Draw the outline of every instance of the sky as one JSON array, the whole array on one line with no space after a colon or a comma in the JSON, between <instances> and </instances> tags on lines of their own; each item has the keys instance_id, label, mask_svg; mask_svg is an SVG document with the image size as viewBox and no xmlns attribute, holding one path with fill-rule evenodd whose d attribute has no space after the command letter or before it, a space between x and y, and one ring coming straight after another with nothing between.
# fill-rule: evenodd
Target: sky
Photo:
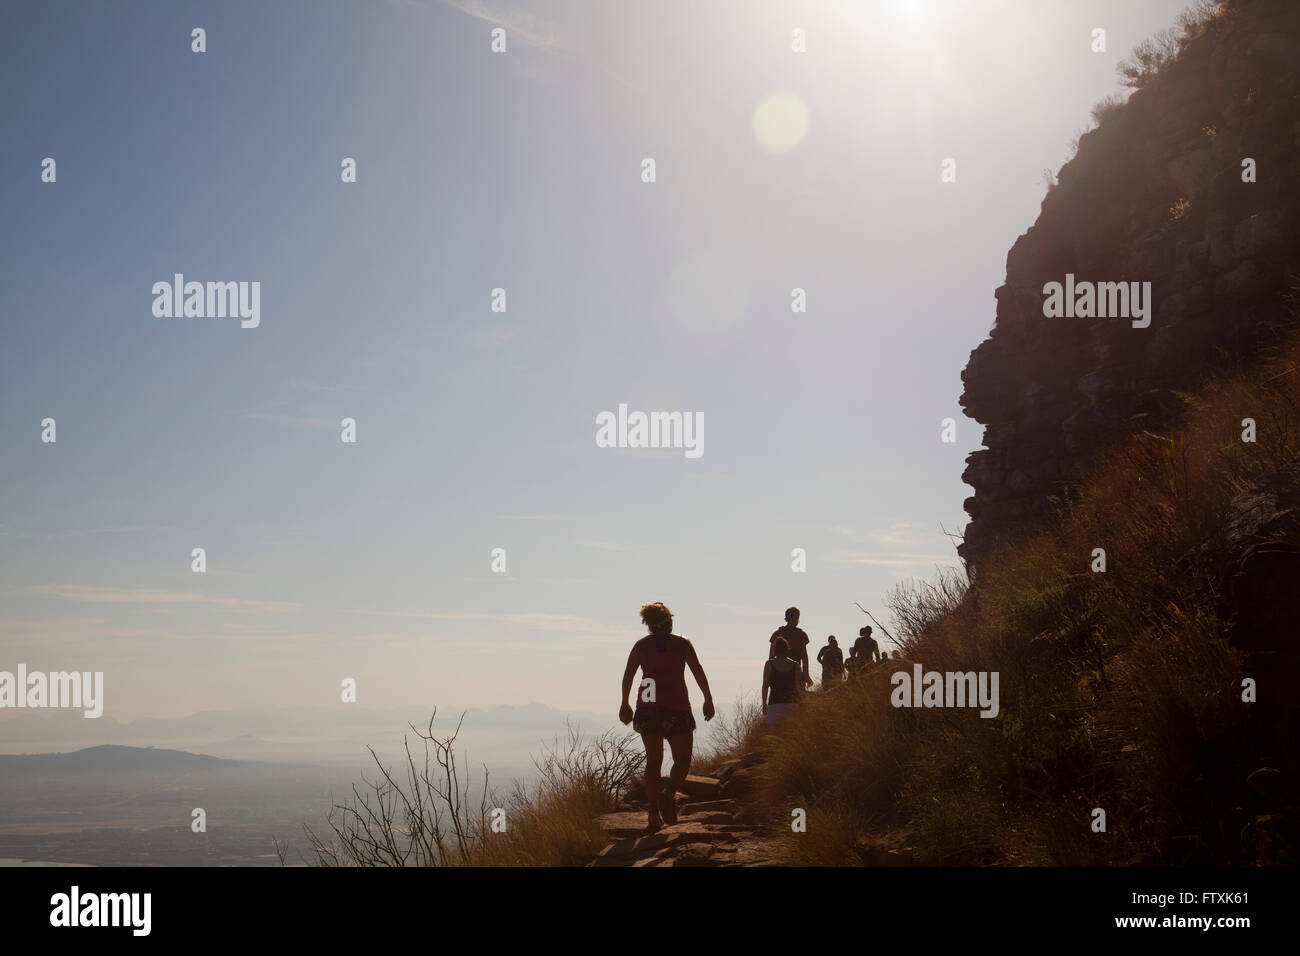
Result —
<instances>
[{"instance_id":1,"label":"sky","mask_svg":"<svg viewBox=\"0 0 1300 956\"><path fill-rule=\"evenodd\" d=\"M0 260L0 669L103 671L105 712L118 720L252 706L341 706L341 681L352 678L364 706L483 707L531 702L612 715L640 604L664 600L698 651L718 701L757 689L770 635L788 604L800 605L814 652L831 633L847 646L865 620L855 600L890 627L884 596L900 582L958 562L949 536L965 526L963 469L983 430L959 410L961 368L991 327L1007 251L1038 215L1046 169L1058 170L1095 102L1119 90L1114 65L1139 41L1171 23L1186 2L1041 0L820 2L322 2L88 4L12 2L0 7ZM259 281L261 320L155 316L153 286L179 272L189 281ZM598 447L596 417L619 408L703 416L703 450ZM191 51L193 28L206 30L206 52ZM342 182L343 159L356 160L356 182ZM205 549L206 572L192 571L192 549ZM941 441L943 419L956 420L955 442ZM956 182L940 181L946 158L956 160ZM44 158L55 159L56 181L41 181ZM792 289L804 289L806 312L792 311ZM354 419L356 442L342 441L342 419ZM1091 50L1096 27L1106 30L1106 52Z\"/></svg>"}]
</instances>

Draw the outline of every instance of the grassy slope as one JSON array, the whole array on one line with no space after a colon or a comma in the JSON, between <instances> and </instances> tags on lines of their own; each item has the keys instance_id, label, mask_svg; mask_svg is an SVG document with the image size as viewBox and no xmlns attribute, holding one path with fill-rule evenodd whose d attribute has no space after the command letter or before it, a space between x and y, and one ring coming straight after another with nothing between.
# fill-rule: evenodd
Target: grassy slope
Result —
<instances>
[{"instance_id":1,"label":"grassy slope","mask_svg":"<svg viewBox=\"0 0 1300 956\"><path fill-rule=\"evenodd\" d=\"M976 864L1227 863L1295 861L1290 848L1243 833L1240 816L1245 776L1286 749L1291 728L1267 724L1241 700L1244 654L1229 643L1214 575L1184 557L1212 540L1226 506L1240 492L1256 487L1300 454L1300 342L1297 335L1252 373L1226 375L1187 401L1183 425L1163 435L1140 434L1105 463L1070 501L1058 503L1058 519L1002 549L981 569L978 585L968 591L961 582L906 588L892 596L907 659L936 671L999 671L1001 715L982 720L974 710L896 709L889 704L891 666L879 668L866 681L815 697L773 751L766 766L764 801L774 817L788 818L791 806L809 809L808 833L790 837L792 863L842 864L872 859L867 847L913 846L926 862ZM1257 420L1258 442L1242 442L1242 419ZM1107 811L1106 833L1089 828L1095 806ZM1091 571L1094 548L1106 549L1106 573Z\"/></svg>"}]
</instances>

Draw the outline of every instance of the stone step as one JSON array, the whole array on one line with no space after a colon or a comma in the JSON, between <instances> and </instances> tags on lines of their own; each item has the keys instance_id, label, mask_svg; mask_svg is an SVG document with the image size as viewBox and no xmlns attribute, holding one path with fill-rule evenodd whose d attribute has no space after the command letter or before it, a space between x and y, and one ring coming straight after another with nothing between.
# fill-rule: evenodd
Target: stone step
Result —
<instances>
[{"instance_id":1,"label":"stone step","mask_svg":"<svg viewBox=\"0 0 1300 956\"><path fill-rule=\"evenodd\" d=\"M680 841L669 839L666 844L652 837L634 841L617 841L606 848L590 865L594 867L723 866L777 866L781 864L781 847L776 841L749 834L744 839L723 842L703 841L700 834L686 834L687 839Z\"/></svg>"},{"instance_id":2,"label":"stone step","mask_svg":"<svg viewBox=\"0 0 1300 956\"><path fill-rule=\"evenodd\" d=\"M616 839L599 852L597 861L604 859L608 860L649 855L669 845L667 837L662 831L646 836Z\"/></svg>"},{"instance_id":3,"label":"stone step","mask_svg":"<svg viewBox=\"0 0 1300 956\"><path fill-rule=\"evenodd\" d=\"M644 835L648 820L646 811L609 812L597 818L598 827L612 837L630 838ZM725 829L736 822L732 814L727 810L697 812L698 807L708 806L710 804L686 805L678 811L678 823L674 826L689 825L697 827L710 827L717 826ZM717 801L714 803L726 803L726 801Z\"/></svg>"},{"instance_id":4,"label":"stone step","mask_svg":"<svg viewBox=\"0 0 1300 956\"><path fill-rule=\"evenodd\" d=\"M679 813L723 813L734 814L738 807L737 801L732 799L718 799L712 800L691 801L685 804L679 809Z\"/></svg>"},{"instance_id":5,"label":"stone step","mask_svg":"<svg viewBox=\"0 0 1300 956\"><path fill-rule=\"evenodd\" d=\"M720 782L717 778L692 775L688 775L682 783L681 791L692 797L714 799L720 795Z\"/></svg>"},{"instance_id":6,"label":"stone step","mask_svg":"<svg viewBox=\"0 0 1300 956\"><path fill-rule=\"evenodd\" d=\"M732 813L727 812L707 812L703 813L685 812L678 810L678 823L688 823L700 825L723 825L735 823Z\"/></svg>"},{"instance_id":7,"label":"stone step","mask_svg":"<svg viewBox=\"0 0 1300 956\"><path fill-rule=\"evenodd\" d=\"M677 845L689 843L733 842L739 838L738 833L709 826L699 826L688 823L680 823L676 825L666 826L660 833L668 837L669 845Z\"/></svg>"},{"instance_id":8,"label":"stone step","mask_svg":"<svg viewBox=\"0 0 1300 956\"><path fill-rule=\"evenodd\" d=\"M645 811L632 811L607 813L596 819L600 829L614 837L626 838L639 836L644 833L647 823L647 815Z\"/></svg>"}]
</instances>

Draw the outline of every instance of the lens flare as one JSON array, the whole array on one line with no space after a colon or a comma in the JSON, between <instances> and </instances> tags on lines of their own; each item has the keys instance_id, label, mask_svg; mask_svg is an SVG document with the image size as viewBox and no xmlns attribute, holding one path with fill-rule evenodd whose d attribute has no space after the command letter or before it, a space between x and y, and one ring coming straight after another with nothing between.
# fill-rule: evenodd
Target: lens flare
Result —
<instances>
[{"instance_id":1,"label":"lens flare","mask_svg":"<svg viewBox=\"0 0 1300 956\"><path fill-rule=\"evenodd\" d=\"M793 92L783 91L768 96L759 103L754 110L752 118L753 132L761 147L771 154L783 154L799 146L806 137L810 123L809 111L801 98Z\"/></svg>"}]
</instances>

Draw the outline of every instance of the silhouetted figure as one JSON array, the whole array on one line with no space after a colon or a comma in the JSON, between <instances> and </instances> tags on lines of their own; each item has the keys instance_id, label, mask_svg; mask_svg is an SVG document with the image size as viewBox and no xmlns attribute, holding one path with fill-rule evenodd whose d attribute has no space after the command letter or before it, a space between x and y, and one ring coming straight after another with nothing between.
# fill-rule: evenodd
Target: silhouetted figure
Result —
<instances>
[{"instance_id":1,"label":"silhouetted figure","mask_svg":"<svg viewBox=\"0 0 1300 956\"><path fill-rule=\"evenodd\" d=\"M762 711L769 726L776 726L789 719L796 707L802 692L799 662L790 657L788 646L784 638L778 637L772 641L773 656L765 663L762 686Z\"/></svg>"},{"instance_id":2,"label":"silhouetted figure","mask_svg":"<svg viewBox=\"0 0 1300 956\"><path fill-rule=\"evenodd\" d=\"M846 679L851 679L866 672L879 658L879 648L877 642L870 636L873 629L869 626L865 626L859 630L859 636L852 646L849 659L846 663Z\"/></svg>"},{"instance_id":3,"label":"silhouetted figure","mask_svg":"<svg viewBox=\"0 0 1300 956\"><path fill-rule=\"evenodd\" d=\"M818 653L817 660L822 666L822 687L826 688L844 680L844 660L842 651L838 645L834 635L828 637L828 643Z\"/></svg>"},{"instance_id":4,"label":"silhouetted figure","mask_svg":"<svg viewBox=\"0 0 1300 956\"><path fill-rule=\"evenodd\" d=\"M789 657L800 664L803 686L812 687L812 681L809 675L809 664L807 650L809 642L807 635L798 625L800 614L799 608L791 606L785 612L786 624L774 631L769 640L772 648L768 658L775 657L775 642L778 638L786 640Z\"/></svg>"},{"instance_id":5,"label":"silhouetted figure","mask_svg":"<svg viewBox=\"0 0 1300 956\"><path fill-rule=\"evenodd\" d=\"M711 720L715 711L707 679L691 642L672 633L673 616L662 602L643 605L639 615L651 633L636 642L629 655L623 678L619 719L624 724L631 722L634 730L642 736L646 754L645 783L648 807L647 833L659 829L664 821L676 823L675 795L689 772L696 724L692 714L684 674L685 668L689 667L704 697L702 711L706 721ZM665 737L669 744L673 759L667 791L661 793L660 777ZM638 666L643 673L635 713L627 701Z\"/></svg>"},{"instance_id":6,"label":"silhouetted figure","mask_svg":"<svg viewBox=\"0 0 1300 956\"><path fill-rule=\"evenodd\" d=\"M867 663L877 662L880 658L879 645L871 636L872 630L871 626L865 626L859 630L859 637L855 643L858 648L858 656L865 658Z\"/></svg>"}]
</instances>

